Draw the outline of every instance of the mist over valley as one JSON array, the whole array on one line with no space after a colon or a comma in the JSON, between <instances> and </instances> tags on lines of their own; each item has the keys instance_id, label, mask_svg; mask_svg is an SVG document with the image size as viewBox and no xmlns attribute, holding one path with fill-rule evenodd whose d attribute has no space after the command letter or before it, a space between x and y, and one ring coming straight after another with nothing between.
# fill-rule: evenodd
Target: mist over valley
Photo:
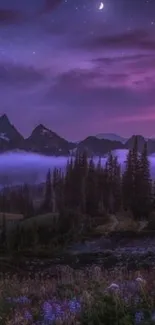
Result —
<instances>
[{"instance_id":1,"label":"mist over valley","mask_svg":"<svg viewBox=\"0 0 155 325\"><path fill-rule=\"evenodd\" d=\"M48 170L51 169L51 172L55 168L59 168L64 171L66 167L68 159L72 159L64 156L55 157L57 156L46 156L34 153L30 153L22 151L17 152L6 152L0 155L0 184L3 188L3 186L10 186L19 185L24 183L31 184L38 184L45 181L46 175ZM118 157L118 161L121 165L122 170L123 172L128 151L127 149L122 149L118 150L113 150L113 155ZM155 154L151 154L153 155L149 155L150 169L152 178L155 179ZM107 158L106 157L101 157L101 162L102 166L104 166ZM97 156L93 158L96 165L99 159L99 158Z\"/></svg>"}]
</instances>

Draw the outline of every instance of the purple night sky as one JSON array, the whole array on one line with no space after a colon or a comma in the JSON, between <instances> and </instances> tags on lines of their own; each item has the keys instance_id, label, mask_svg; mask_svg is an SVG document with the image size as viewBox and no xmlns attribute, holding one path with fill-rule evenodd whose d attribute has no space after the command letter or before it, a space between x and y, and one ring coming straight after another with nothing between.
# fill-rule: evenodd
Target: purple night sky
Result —
<instances>
[{"instance_id":1,"label":"purple night sky","mask_svg":"<svg viewBox=\"0 0 155 325\"><path fill-rule=\"evenodd\" d=\"M6 113L11 120L24 136L28 136L32 130L37 124L42 123L62 136L70 140L79 140L87 136L105 132L111 132L126 136L139 133L148 136L155 135L155 0L103 0L104 8L99 10L100 0L0 0L0 114Z\"/></svg>"}]
</instances>

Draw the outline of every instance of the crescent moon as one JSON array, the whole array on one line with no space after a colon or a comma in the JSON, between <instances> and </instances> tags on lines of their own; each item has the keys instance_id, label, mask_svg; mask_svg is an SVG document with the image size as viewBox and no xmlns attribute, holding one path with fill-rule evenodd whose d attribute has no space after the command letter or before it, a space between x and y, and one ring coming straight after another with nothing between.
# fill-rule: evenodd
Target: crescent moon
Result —
<instances>
[{"instance_id":1,"label":"crescent moon","mask_svg":"<svg viewBox=\"0 0 155 325\"><path fill-rule=\"evenodd\" d=\"M99 10L102 10L104 7L104 3L102 1L99 6Z\"/></svg>"}]
</instances>

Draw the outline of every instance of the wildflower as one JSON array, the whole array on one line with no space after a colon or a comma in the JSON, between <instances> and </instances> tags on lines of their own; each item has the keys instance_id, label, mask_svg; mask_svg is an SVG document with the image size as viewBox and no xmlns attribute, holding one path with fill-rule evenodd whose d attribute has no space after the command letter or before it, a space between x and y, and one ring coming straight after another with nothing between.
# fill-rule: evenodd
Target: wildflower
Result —
<instances>
[{"instance_id":1,"label":"wildflower","mask_svg":"<svg viewBox=\"0 0 155 325\"><path fill-rule=\"evenodd\" d=\"M134 304L136 304L140 303L140 297L137 295L135 295L134 298Z\"/></svg>"},{"instance_id":2,"label":"wildflower","mask_svg":"<svg viewBox=\"0 0 155 325\"><path fill-rule=\"evenodd\" d=\"M117 283L113 283L107 288L110 289L117 289L115 290L119 289L119 285L115 284Z\"/></svg>"},{"instance_id":3,"label":"wildflower","mask_svg":"<svg viewBox=\"0 0 155 325\"><path fill-rule=\"evenodd\" d=\"M137 313L136 311L135 318L135 323L136 325L141 323L144 319L144 315L142 311L138 311Z\"/></svg>"},{"instance_id":4,"label":"wildflower","mask_svg":"<svg viewBox=\"0 0 155 325\"><path fill-rule=\"evenodd\" d=\"M62 309L62 306L61 305L57 303L58 304L54 304L53 308L54 306L53 311L54 313L56 318L62 317L64 313Z\"/></svg>"},{"instance_id":5,"label":"wildflower","mask_svg":"<svg viewBox=\"0 0 155 325\"><path fill-rule=\"evenodd\" d=\"M81 306L79 302L76 298L74 298L70 301L69 302L69 306L70 312L75 313L79 311L81 307Z\"/></svg>"},{"instance_id":6,"label":"wildflower","mask_svg":"<svg viewBox=\"0 0 155 325\"><path fill-rule=\"evenodd\" d=\"M20 296L16 298L8 297L7 300L8 302L19 303L23 304L30 303L30 299L29 299L25 296Z\"/></svg>"},{"instance_id":7,"label":"wildflower","mask_svg":"<svg viewBox=\"0 0 155 325\"><path fill-rule=\"evenodd\" d=\"M152 314L151 320L154 321L155 321L155 310Z\"/></svg>"},{"instance_id":8,"label":"wildflower","mask_svg":"<svg viewBox=\"0 0 155 325\"><path fill-rule=\"evenodd\" d=\"M32 314L27 310L26 309L24 316L26 320L33 320Z\"/></svg>"},{"instance_id":9,"label":"wildflower","mask_svg":"<svg viewBox=\"0 0 155 325\"><path fill-rule=\"evenodd\" d=\"M43 304L43 316L45 321L55 321L56 319L56 317L54 313L53 314L53 309L50 303L46 302Z\"/></svg>"},{"instance_id":10,"label":"wildflower","mask_svg":"<svg viewBox=\"0 0 155 325\"><path fill-rule=\"evenodd\" d=\"M144 279L141 277L137 277L136 280L137 282L145 284L146 283L145 279Z\"/></svg>"},{"instance_id":11,"label":"wildflower","mask_svg":"<svg viewBox=\"0 0 155 325\"><path fill-rule=\"evenodd\" d=\"M125 303L128 304L130 302L130 298L128 296L124 296L123 298Z\"/></svg>"}]
</instances>

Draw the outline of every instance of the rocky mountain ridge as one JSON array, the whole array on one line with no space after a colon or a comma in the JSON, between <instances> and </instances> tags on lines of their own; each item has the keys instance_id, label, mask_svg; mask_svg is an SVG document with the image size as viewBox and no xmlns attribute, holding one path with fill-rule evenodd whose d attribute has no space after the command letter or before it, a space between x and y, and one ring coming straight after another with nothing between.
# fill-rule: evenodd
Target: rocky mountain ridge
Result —
<instances>
[{"instance_id":1,"label":"rocky mountain ridge","mask_svg":"<svg viewBox=\"0 0 155 325\"><path fill-rule=\"evenodd\" d=\"M39 125L34 129L29 137L25 139L10 121L5 113L0 118L0 153L13 150L23 150L29 152L34 152L39 153L44 155L55 156L65 156L74 155L78 151L80 152L86 150L89 156L102 156L106 155L110 151L120 149L129 149L133 147L135 135L134 135L125 142L113 140L108 139L108 137L104 138L95 136L89 136L83 140L77 143L70 142L65 139L46 127L42 124ZM155 153L155 139L146 139L142 136L138 134L138 147L140 152L144 145L145 141L147 141L148 149L148 153L151 154Z\"/></svg>"},{"instance_id":2,"label":"rocky mountain ridge","mask_svg":"<svg viewBox=\"0 0 155 325\"><path fill-rule=\"evenodd\" d=\"M99 133L101 134L97 134L96 137L96 138L101 139L105 139L113 141L118 141L122 143L125 143L128 139L117 134L113 133Z\"/></svg>"}]
</instances>

